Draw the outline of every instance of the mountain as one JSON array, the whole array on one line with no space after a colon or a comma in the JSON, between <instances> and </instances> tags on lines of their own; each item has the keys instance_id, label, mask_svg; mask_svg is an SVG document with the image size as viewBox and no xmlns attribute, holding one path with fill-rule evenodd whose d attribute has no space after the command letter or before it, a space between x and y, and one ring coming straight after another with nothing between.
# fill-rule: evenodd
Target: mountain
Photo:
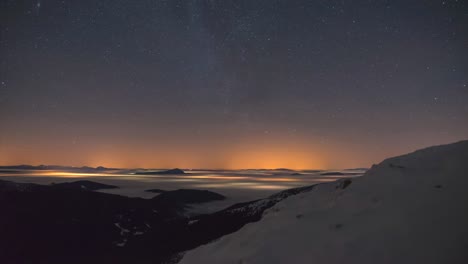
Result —
<instances>
[{"instance_id":1,"label":"mountain","mask_svg":"<svg viewBox=\"0 0 468 264\"><path fill-rule=\"evenodd\" d=\"M263 199L234 205L213 214L200 215L190 218L184 217L184 209L193 203L224 199L225 197L217 193L199 190L184 190L166 191L151 199L133 198L91 191L93 186L106 187L98 183L81 181L72 183L48 185L21 183L0 180L0 206L2 214L0 221L0 258L4 264L18 263L173 263L179 260L182 252L190 250L238 230L246 224L260 220L264 211L287 197L311 190L314 186L303 187L287 190ZM87 188L81 188L84 183Z\"/></svg>"},{"instance_id":2,"label":"mountain","mask_svg":"<svg viewBox=\"0 0 468 264\"><path fill-rule=\"evenodd\" d=\"M87 183L90 188L81 188L81 182L70 185L45 185L0 181L0 258L2 263L138 263L279 263L465 263L468 231L467 185L468 181L468 140L453 144L429 148L386 160L370 169L365 176L286 190L262 199L233 205L218 212L186 218L184 211L191 203L203 202L208 198L215 200L224 196L209 192L186 190L166 191L151 199L131 198L92 191L91 184Z\"/></svg>"},{"instance_id":3,"label":"mountain","mask_svg":"<svg viewBox=\"0 0 468 264\"><path fill-rule=\"evenodd\" d=\"M37 166L29 165L12 165L10 166L0 166L0 170L53 170L66 171L87 172L95 172L111 170L118 170L114 168L108 168L100 166L95 168L86 166L78 167L69 166L53 165L41 165ZM8 172L10 171L6 171L4 172Z\"/></svg>"},{"instance_id":4,"label":"mountain","mask_svg":"<svg viewBox=\"0 0 468 264\"><path fill-rule=\"evenodd\" d=\"M344 169L344 171L366 171L370 168L347 168L349 169Z\"/></svg>"},{"instance_id":5,"label":"mountain","mask_svg":"<svg viewBox=\"0 0 468 264\"><path fill-rule=\"evenodd\" d=\"M50 185L54 188L65 189L71 189L88 190L95 191L93 190L110 189L115 189L120 187L118 187L113 185L109 185L90 181L86 180L79 180L81 181L70 182L58 183Z\"/></svg>"},{"instance_id":6,"label":"mountain","mask_svg":"<svg viewBox=\"0 0 468 264\"><path fill-rule=\"evenodd\" d=\"M263 213L260 221L246 225L236 232L186 253L180 263L263 263L461 263L466 263L468 259L466 252L468 245L468 193L465 188L468 184L468 141L462 141L457 143L427 148L405 155L388 159L374 166L361 177L317 185L309 190L283 199Z\"/></svg>"},{"instance_id":7,"label":"mountain","mask_svg":"<svg viewBox=\"0 0 468 264\"><path fill-rule=\"evenodd\" d=\"M153 198L154 200L166 203L188 204L191 203L201 203L226 199L226 197L220 194L213 192L205 190L180 189L179 190L169 191L163 191L157 196Z\"/></svg>"},{"instance_id":8,"label":"mountain","mask_svg":"<svg viewBox=\"0 0 468 264\"><path fill-rule=\"evenodd\" d=\"M349 176L354 175L361 175L362 173L346 172L347 173L339 172L323 172L325 173L321 173L320 175L325 176L338 176L351 175Z\"/></svg>"},{"instance_id":9,"label":"mountain","mask_svg":"<svg viewBox=\"0 0 468 264\"><path fill-rule=\"evenodd\" d=\"M213 192L187 190L169 191L152 199L132 198L91 191L98 189L115 187L94 182L86 181L45 185L22 183L0 180L0 254L1 263L161 263L166 262L182 249L177 242L190 237L187 230L188 220L183 215L184 209L192 203L204 202L225 197Z\"/></svg>"},{"instance_id":10,"label":"mountain","mask_svg":"<svg viewBox=\"0 0 468 264\"><path fill-rule=\"evenodd\" d=\"M183 170L176 168L174 169L173 169L162 171L149 171L137 172L134 174L141 175L176 175L185 174L185 172Z\"/></svg>"},{"instance_id":11,"label":"mountain","mask_svg":"<svg viewBox=\"0 0 468 264\"><path fill-rule=\"evenodd\" d=\"M104 189L114 189L120 187L90 181L84 180L77 181L71 182L67 182L48 185L44 185L29 183L17 183L10 181L0 180L0 195L7 192L24 192L35 193L51 191L56 190L63 191L68 190L91 191L99 190Z\"/></svg>"},{"instance_id":12,"label":"mountain","mask_svg":"<svg viewBox=\"0 0 468 264\"><path fill-rule=\"evenodd\" d=\"M160 189L147 189L149 190L145 190L145 192L158 193L162 193L167 191Z\"/></svg>"},{"instance_id":13,"label":"mountain","mask_svg":"<svg viewBox=\"0 0 468 264\"><path fill-rule=\"evenodd\" d=\"M338 176L345 175L345 173L339 172L324 172L326 173L322 173L319 175L330 176Z\"/></svg>"}]
</instances>

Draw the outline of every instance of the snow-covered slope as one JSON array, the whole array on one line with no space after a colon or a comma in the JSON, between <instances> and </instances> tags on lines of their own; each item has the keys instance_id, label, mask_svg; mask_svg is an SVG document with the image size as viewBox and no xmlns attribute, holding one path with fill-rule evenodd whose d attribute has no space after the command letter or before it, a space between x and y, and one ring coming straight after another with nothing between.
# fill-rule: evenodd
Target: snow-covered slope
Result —
<instances>
[{"instance_id":1,"label":"snow-covered slope","mask_svg":"<svg viewBox=\"0 0 468 264\"><path fill-rule=\"evenodd\" d=\"M468 263L468 141L463 141L454 144L432 147L401 156L388 159L370 169L363 177L352 179L352 183L342 180L332 183L320 184L310 191L291 196L277 204L265 212L261 220L247 225L235 233L225 236L214 242L197 248L186 253L180 263L360 263Z\"/></svg>"}]
</instances>

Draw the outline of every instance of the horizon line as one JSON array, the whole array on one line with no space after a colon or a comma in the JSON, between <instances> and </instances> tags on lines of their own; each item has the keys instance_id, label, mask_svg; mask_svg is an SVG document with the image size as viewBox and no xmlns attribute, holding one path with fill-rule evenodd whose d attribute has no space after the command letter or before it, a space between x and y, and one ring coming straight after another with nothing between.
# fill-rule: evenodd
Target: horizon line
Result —
<instances>
[{"instance_id":1,"label":"horizon line","mask_svg":"<svg viewBox=\"0 0 468 264\"><path fill-rule=\"evenodd\" d=\"M100 169L105 170L103 169L112 170L139 170L137 169L146 170L167 170L176 169L189 170L187 171L194 170L223 170L227 171L244 170L284 170L299 171L314 170L318 171L327 170L336 170L357 169L369 169L369 167L359 167L341 168L343 169L335 168L330 168L326 169L320 168L309 168L293 169L285 167L271 168L241 168L237 169L215 168L184 168L180 167L164 168L127 167L122 168L112 167L106 167L101 165L95 167L86 165L80 166L61 165L53 164L41 164L37 165L25 164L15 164L13 165L0 165L0 168L5 167L19 167L23 166L36 167L59 167L79 169L87 168L92 169Z\"/></svg>"}]
</instances>

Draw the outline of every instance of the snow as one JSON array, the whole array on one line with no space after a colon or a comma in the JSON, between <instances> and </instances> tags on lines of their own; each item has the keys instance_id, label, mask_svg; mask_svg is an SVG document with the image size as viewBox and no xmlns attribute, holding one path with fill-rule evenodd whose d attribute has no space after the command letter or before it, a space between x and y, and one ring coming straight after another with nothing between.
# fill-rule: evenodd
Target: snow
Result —
<instances>
[{"instance_id":1,"label":"snow","mask_svg":"<svg viewBox=\"0 0 468 264\"><path fill-rule=\"evenodd\" d=\"M119 224L121 223L114 223L115 226L119 229L120 229L120 234L121 236L125 236L126 234L130 232L130 230L124 228ZM125 246L127 242L127 238L121 238L123 239L119 242L114 242L115 245L119 247L123 247Z\"/></svg>"},{"instance_id":2,"label":"snow","mask_svg":"<svg viewBox=\"0 0 468 264\"><path fill-rule=\"evenodd\" d=\"M191 225L199 221L200 220L190 220L188 223L188 225Z\"/></svg>"},{"instance_id":3,"label":"snow","mask_svg":"<svg viewBox=\"0 0 468 264\"><path fill-rule=\"evenodd\" d=\"M123 241L119 243L116 243L116 246L120 247L124 247L126 245L127 239L123 239Z\"/></svg>"},{"instance_id":4,"label":"snow","mask_svg":"<svg viewBox=\"0 0 468 264\"><path fill-rule=\"evenodd\" d=\"M121 227L120 223L114 223L115 226L120 229L120 235L123 235L121 236L125 235L125 234L130 232L129 230L122 227Z\"/></svg>"},{"instance_id":5,"label":"snow","mask_svg":"<svg viewBox=\"0 0 468 264\"><path fill-rule=\"evenodd\" d=\"M468 140L457 143L429 148L386 160L370 169L364 176L352 179L351 184L345 187L343 178L336 182L320 184L308 192L288 197L265 212L262 219L258 222L246 225L241 230L186 253L180 263L250 263L425 263L467 263L468 233L468 159Z\"/></svg>"}]
</instances>

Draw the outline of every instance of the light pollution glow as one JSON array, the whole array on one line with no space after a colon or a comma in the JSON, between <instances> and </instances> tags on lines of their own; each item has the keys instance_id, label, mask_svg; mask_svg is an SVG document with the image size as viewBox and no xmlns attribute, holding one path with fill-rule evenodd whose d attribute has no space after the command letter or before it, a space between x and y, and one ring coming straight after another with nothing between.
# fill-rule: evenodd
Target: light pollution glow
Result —
<instances>
[{"instance_id":1,"label":"light pollution glow","mask_svg":"<svg viewBox=\"0 0 468 264\"><path fill-rule=\"evenodd\" d=\"M170 147L162 145L159 147L131 145L117 141L113 144L98 144L66 145L59 139L48 144L29 142L17 143L13 140L8 144L4 144L0 150L0 164L4 165L27 164L37 165L44 164L51 164L75 166L102 166L120 168L174 168L239 169L255 168L272 169L279 168L302 169L335 169L357 167L368 167L395 153L402 153L412 150L410 146L403 148L397 146L376 151L368 151L358 145L346 144L313 144L306 140L287 143L283 140L269 141L262 140L257 142L249 141L235 145L228 143L205 147L194 144L183 144L179 147Z\"/></svg>"}]
</instances>

